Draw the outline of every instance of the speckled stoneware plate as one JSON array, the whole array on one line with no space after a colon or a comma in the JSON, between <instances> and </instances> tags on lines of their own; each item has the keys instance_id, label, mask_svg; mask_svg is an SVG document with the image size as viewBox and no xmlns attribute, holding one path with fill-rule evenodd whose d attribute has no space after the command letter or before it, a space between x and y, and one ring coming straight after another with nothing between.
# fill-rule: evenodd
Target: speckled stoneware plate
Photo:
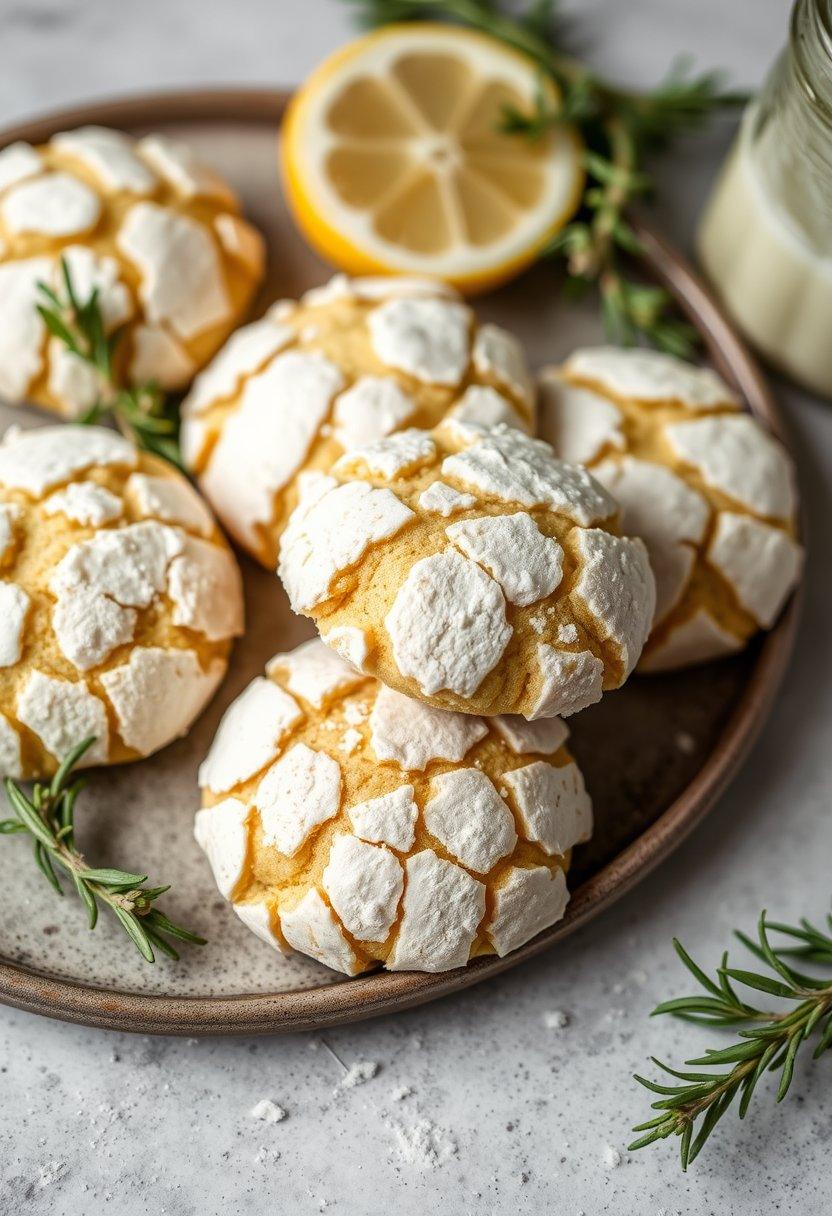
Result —
<instances>
[{"instance_id":1,"label":"speckled stoneware plate","mask_svg":"<svg viewBox=\"0 0 832 1216\"><path fill-rule=\"evenodd\" d=\"M243 558L249 630L236 648L228 680L189 737L140 765L95 773L79 814L79 841L92 857L129 868L146 865L153 879L173 884L164 904L173 916L210 939L206 948L186 950L179 964L144 965L106 916L91 935L82 910L71 896L60 903L34 867L22 838L6 838L0 846L0 1000L27 1010L101 1027L174 1034L276 1032L319 1027L401 1009L477 983L546 949L610 905L675 848L707 812L743 758L768 712L793 645L797 612L794 601L773 631L736 658L693 671L632 681L572 721L572 744L594 798L596 818L595 840L577 852L570 880L573 897L564 920L506 959L479 959L467 968L438 975L384 972L347 980L301 957L282 959L247 932L217 893L208 865L191 837L197 800L196 773L223 711L274 654L311 636L310 623L293 616L278 581ZM18 138L39 143L57 131L92 122L142 133L156 128L186 139L240 190L247 213L268 237L271 270L259 306L281 296L296 296L331 273L298 238L282 202L275 156L277 129L287 95L259 89L143 96L61 112L0 134L0 147ZM642 232L648 263L701 332L714 366L745 396L751 410L779 434L782 421L761 373L718 309L678 253L647 229ZM561 358L576 345L600 339L596 314L562 305L554 269L542 266L477 304L482 316L505 324L525 339L533 366ZM47 420L35 413L0 408L0 425L38 426Z\"/></svg>"}]
</instances>

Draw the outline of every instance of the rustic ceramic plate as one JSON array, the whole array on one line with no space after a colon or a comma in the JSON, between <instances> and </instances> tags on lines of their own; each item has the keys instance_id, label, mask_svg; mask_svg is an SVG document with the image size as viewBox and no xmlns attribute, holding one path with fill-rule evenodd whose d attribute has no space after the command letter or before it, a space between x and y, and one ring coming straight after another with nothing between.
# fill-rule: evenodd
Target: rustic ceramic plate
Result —
<instances>
[{"instance_id":1,"label":"rustic ceramic plate","mask_svg":"<svg viewBox=\"0 0 832 1216\"><path fill-rule=\"evenodd\" d=\"M83 911L71 897L60 903L31 863L22 837L6 838L0 847L0 1002L89 1025L145 1032L187 1034L276 1032L324 1026L406 1008L483 980L546 949L610 905L668 855L707 812L742 760L768 712L793 644L797 607L793 602L775 629L739 657L698 670L638 680L572 721L573 745L595 801L596 827L594 842L578 851L570 880L574 895L564 920L506 959L481 959L464 969L439 975L382 973L346 980L302 958L282 959L252 937L218 896L207 865L192 839L192 818L197 803L196 772L223 710L273 654L311 636L309 623L292 616L278 581L243 559L249 624L221 693L188 738L138 766L97 773L81 806L79 838L91 855L128 868L145 865L153 879L174 885L165 905L176 919L205 934L210 945L186 951L180 963L146 967L106 916L94 934L87 933ZM322 282L330 273L296 235L281 198L276 165L276 133L287 95L279 92L226 90L139 97L66 111L0 133L0 147L16 139L40 142L59 130L93 122L139 132L154 128L185 138L232 181L243 197L247 212L269 238L270 275L259 305ZM648 264L701 332L712 362L775 432L781 429L778 411L754 362L683 259L648 229L642 229ZM559 358L575 345L600 339L595 313L563 306L554 269L542 266L477 304L483 316L504 323L525 339L534 366ZM0 424L40 425L45 420L34 412L1 410Z\"/></svg>"}]
</instances>

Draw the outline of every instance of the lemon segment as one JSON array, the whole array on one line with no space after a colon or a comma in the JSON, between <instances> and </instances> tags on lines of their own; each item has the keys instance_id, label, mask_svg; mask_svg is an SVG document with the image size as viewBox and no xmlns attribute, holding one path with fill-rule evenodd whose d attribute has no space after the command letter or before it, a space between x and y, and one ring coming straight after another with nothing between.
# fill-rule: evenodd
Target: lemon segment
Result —
<instances>
[{"instance_id":1,"label":"lemon segment","mask_svg":"<svg viewBox=\"0 0 832 1216\"><path fill-rule=\"evenodd\" d=\"M414 273L442 278L469 294L498 285L523 269L577 208L583 185L581 141L574 128L564 123L534 142L499 130L507 105L529 113L542 86L553 104L558 98L553 83L542 82L532 61L488 36L456 27L415 23L392 26L354 41L322 63L291 101L282 129L281 156L286 192L300 230L322 256L349 274Z\"/></svg>"}]
</instances>

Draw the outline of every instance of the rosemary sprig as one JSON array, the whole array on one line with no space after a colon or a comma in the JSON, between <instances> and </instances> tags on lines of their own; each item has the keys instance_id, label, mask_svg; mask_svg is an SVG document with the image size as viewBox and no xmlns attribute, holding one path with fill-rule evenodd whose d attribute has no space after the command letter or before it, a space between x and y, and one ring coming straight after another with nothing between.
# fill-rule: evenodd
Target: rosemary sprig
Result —
<instances>
[{"instance_id":1,"label":"rosemary sprig","mask_svg":"<svg viewBox=\"0 0 832 1216\"><path fill-rule=\"evenodd\" d=\"M124 333L123 327L107 334L99 300L98 288L94 288L86 301L79 300L66 259L61 258L61 288L57 290L42 282L37 285L42 298L36 307L49 332L66 346L70 352L93 368L97 376L99 387L97 402L77 421L83 424L96 423L104 416L111 415L121 430L141 446L182 468L178 442L178 421L176 411L155 382L129 388L118 384L115 368L116 353Z\"/></svg>"},{"instance_id":2,"label":"rosemary sprig","mask_svg":"<svg viewBox=\"0 0 832 1216\"><path fill-rule=\"evenodd\" d=\"M36 783L29 797L14 780L5 779L6 796L16 817L0 821L0 835L27 833L34 839L34 856L37 865L58 895L64 895L56 870L56 865L68 874L87 911L90 930L98 924L99 902L110 909L142 956L151 964L155 961L154 949L176 960L180 956L166 938L199 945L206 944L204 939L173 923L153 904L170 886L146 887L147 876L112 868L90 867L74 843L74 819L76 800L85 782L74 775L74 769L96 739L90 737L73 749L64 759L49 785Z\"/></svg>"},{"instance_id":3,"label":"rosemary sprig","mask_svg":"<svg viewBox=\"0 0 832 1216\"><path fill-rule=\"evenodd\" d=\"M707 1050L705 1055L687 1060L685 1070L677 1070L654 1058L652 1063L681 1084L658 1083L636 1075L637 1082L659 1096L651 1105L659 1114L632 1129L643 1134L629 1146L632 1151L673 1135L679 1136L682 1170L696 1159L718 1122L737 1099L739 1118L744 1118L757 1085L766 1071L780 1073L776 1101L781 1101L790 1089L798 1050L811 1036L816 1035L815 1060L832 1047L832 981L796 971L787 958L832 967L832 937L803 919L797 927L767 920L765 911L759 918L757 942L740 932L735 935L769 970L765 973L730 967L726 953L713 981L674 939L677 954L705 992L664 1002L652 1014L669 1014L697 1024L718 1027L743 1026L738 1032L739 1040L727 1047ZM740 999L731 981L792 1003L792 1007L774 1012L762 1010ZM773 948L769 936L772 931L787 936L795 945ZM707 1072L687 1070L727 1066L727 1071ZM828 928L832 931L832 916L827 917Z\"/></svg>"},{"instance_id":4,"label":"rosemary sprig","mask_svg":"<svg viewBox=\"0 0 832 1216\"><path fill-rule=\"evenodd\" d=\"M691 355L697 337L693 328L673 315L671 296L662 289L627 277L622 268L622 255L640 256L639 241L627 218L635 202L654 190L653 178L643 169L647 155L668 145L675 137L704 123L716 110L736 107L748 100L744 94L725 91L720 72L692 73L689 61L680 58L660 85L645 94L621 89L591 72L583 62L566 52L557 0L528 0L525 8L506 13L496 0L346 0L357 7L363 24L378 25L396 21L444 20L476 28L528 55L540 69L541 81L531 113L506 106L501 125L505 132L536 141L565 120L579 127L584 141L587 182L578 214L544 250L544 256L565 258L570 293L581 293L594 285L599 290L605 327L611 339L628 346L642 339L661 349L683 356ZM557 86L559 101L554 105L544 83L547 79Z\"/></svg>"}]
</instances>

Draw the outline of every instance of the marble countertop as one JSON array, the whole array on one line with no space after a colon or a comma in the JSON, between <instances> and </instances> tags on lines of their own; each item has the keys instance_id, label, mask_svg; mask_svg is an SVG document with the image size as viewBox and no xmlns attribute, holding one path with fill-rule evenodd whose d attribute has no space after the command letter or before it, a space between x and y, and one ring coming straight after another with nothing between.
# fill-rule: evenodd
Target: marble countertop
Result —
<instances>
[{"instance_id":1,"label":"marble countertop","mask_svg":"<svg viewBox=\"0 0 832 1216\"><path fill-rule=\"evenodd\" d=\"M656 1001L688 988L669 941L676 934L703 964L714 965L735 926L752 927L763 905L781 918L823 915L829 904L832 825L828 752L832 702L829 568L817 552L811 563L799 646L777 707L747 765L706 822L666 864L606 915L547 955L482 987L409 1013L311 1036L220 1040L157 1039L90 1031L0 1008L0 1213L58 1216L142 1211L175 1215L318 1213L357 1216L386 1212L614 1214L648 1216L779 1213L800 1216L826 1208L829 1128L828 1061L800 1068L788 1103L777 1107L769 1091L744 1124L729 1116L719 1140L684 1177L678 1171L674 1144L628 1155L629 1127L646 1117L647 1098L630 1079L654 1053L677 1062L686 1049L706 1046L704 1032L647 1018ZM350 33L345 8L333 0L148 0L137 6L92 0L0 0L0 124L82 99L162 86L228 82L283 84L299 78ZM588 53L598 67L634 82L655 80L680 48L705 65L728 65L739 84L757 84L786 34L782 0L633 0L571 0ZM732 130L725 125L689 141L661 164L660 226L684 246ZM784 385L778 385L787 408L812 533L817 540L832 514L832 410ZM262 1098L280 1105L286 1117L270 1123L250 1114Z\"/></svg>"}]
</instances>

